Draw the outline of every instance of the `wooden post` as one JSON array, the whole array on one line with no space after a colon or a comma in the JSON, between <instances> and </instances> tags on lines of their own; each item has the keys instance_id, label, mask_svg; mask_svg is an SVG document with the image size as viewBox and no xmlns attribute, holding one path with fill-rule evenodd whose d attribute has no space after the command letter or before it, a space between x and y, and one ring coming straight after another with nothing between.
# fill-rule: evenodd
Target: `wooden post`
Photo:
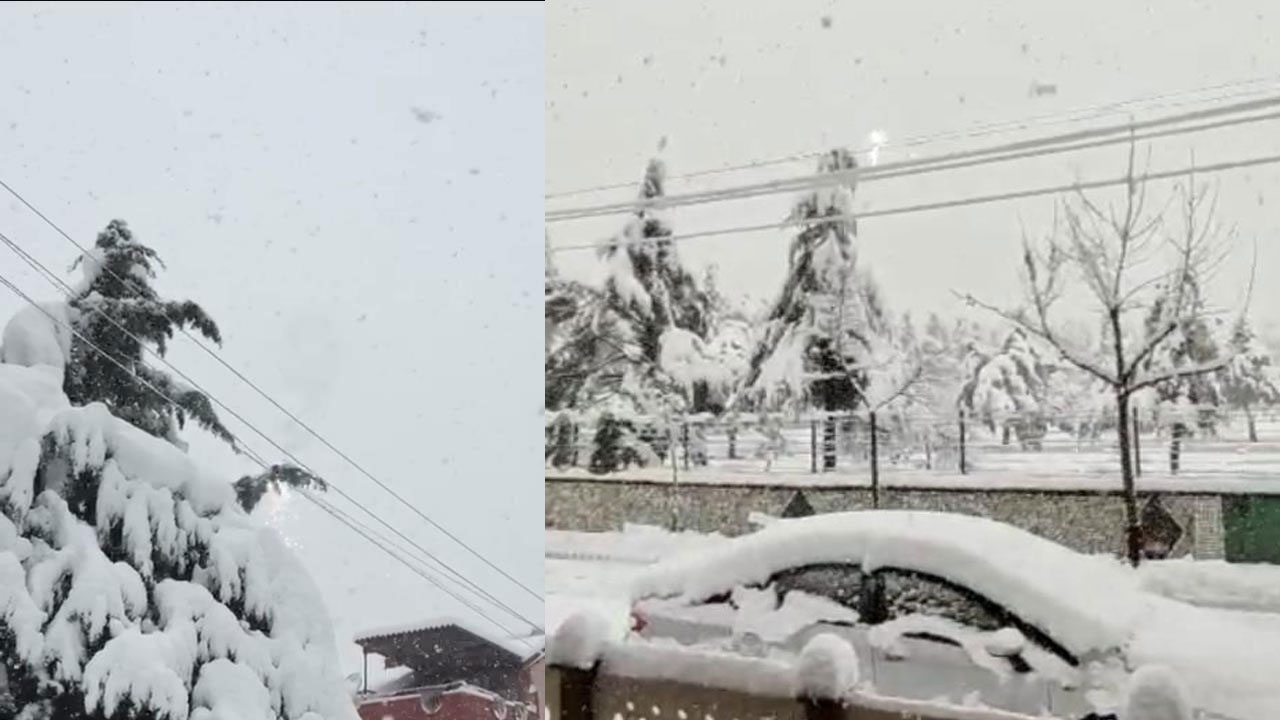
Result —
<instances>
[{"instance_id":1,"label":"wooden post","mask_svg":"<svg viewBox=\"0 0 1280 720\"><path fill-rule=\"evenodd\" d=\"M367 694L369 690L368 683L368 651L363 649L363 671L362 692Z\"/></svg>"},{"instance_id":2,"label":"wooden post","mask_svg":"<svg viewBox=\"0 0 1280 720\"><path fill-rule=\"evenodd\" d=\"M728 459L732 460L736 459L736 426L730 425L727 429L728 455Z\"/></svg>"},{"instance_id":3,"label":"wooden post","mask_svg":"<svg viewBox=\"0 0 1280 720\"><path fill-rule=\"evenodd\" d=\"M588 670L558 666L553 670L559 677L559 702L552 720L593 720L594 714L593 694L596 675L596 665Z\"/></svg>"},{"instance_id":4,"label":"wooden post","mask_svg":"<svg viewBox=\"0 0 1280 720\"><path fill-rule=\"evenodd\" d=\"M959 412L959 470L962 475L967 474L966 451L966 434L965 413L962 407Z\"/></svg>"},{"instance_id":5,"label":"wooden post","mask_svg":"<svg viewBox=\"0 0 1280 720\"><path fill-rule=\"evenodd\" d=\"M874 510L879 508L878 456L878 435L876 418L876 414L873 410L869 415L870 425L871 476L872 505Z\"/></svg>"},{"instance_id":6,"label":"wooden post","mask_svg":"<svg viewBox=\"0 0 1280 720\"><path fill-rule=\"evenodd\" d=\"M578 422L573 422L571 440L572 445L571 462L571 467L579 467L580 453L580 428Z\"/></svg>"},{"instance_id":7,"label":"wooden post","mask_svg":"<svg viewBox=\"0 0 1280 720\"><path fill-rule=\"evenodd\" d=\"M1132 437L1135 477L1140 477L1142 473L1141 468L1141 458L1138 408L1131 409L1133 430Z\"/></svg>"},{"instance_id":8,"label":"wooden post","mask_svg":"<svg viewBox=\"0 0 1280 720\"><path fill-rule=\"evenodd\" d=\"M677 506L678 496L678 475L674 429L669 427L668 433L670 458L672 471L672 483L670 495L670 507L671 517L670 528L672 532L678 531L678 510Z\"/></svg>"},{"instance_id":9,"label":"wooden post","mask_svg":"<svg viewBox=\"0 0 1280 720\"><path fill-rule=\"evenodd\" d=\"M817 420L811 420L811 473L818 473L817 454Z\"/></svg>"},{"instance_id":10,"label":"wooden post","mask_svg":"<svg viewBox=\"0 0 1280 720\"><path fill-rule=\"evenodd\" d=\"M681 423L681 440L683 463L684 469L688 470L690 467L689 444L689 423L686 421Z\"/></svg>"}]
</instances>

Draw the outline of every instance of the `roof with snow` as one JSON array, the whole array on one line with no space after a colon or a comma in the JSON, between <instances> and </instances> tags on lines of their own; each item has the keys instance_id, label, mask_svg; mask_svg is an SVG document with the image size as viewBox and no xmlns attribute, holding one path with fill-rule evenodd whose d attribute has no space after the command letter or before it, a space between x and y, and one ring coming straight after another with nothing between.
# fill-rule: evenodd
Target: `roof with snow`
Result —
<instances>
[{"instance_id":1,"label":"roof with snow","mask_svg":"<svg viewBox=\"0 0 1280 720\"><path fill-rule=\"evenodd\" d=\"M1135 574L1113 557L1083 555L1016 527L983 518L949 513L890 510L875 510L829 514L777 522L756 533L726 541L697 554L675 557L652 567L637 578L632 598L683 597L693 603L737 586L764 582L780 570L811 564L848 562L860 565L866 570L893 567L935 576L971 590L1000 605L1076 653L1119 647L1126 641L1149 596L1140 590Z\"/></svg>"},{"instance_id":2,"label":"roof with snow","mask_svg":"<svg viewBox=\"0 0 1280 720\"><path fill-rule=\"evenodd\" d=\"M469 668L480 668L522 665L542 654L545 648L545 635L516 636L494 632L467 620L449 616L422 621L371 629L358 634L354 639L365 651L382 655L390 661L430 676L441 672L466 673Z\"/></svg>"}]
</instances>

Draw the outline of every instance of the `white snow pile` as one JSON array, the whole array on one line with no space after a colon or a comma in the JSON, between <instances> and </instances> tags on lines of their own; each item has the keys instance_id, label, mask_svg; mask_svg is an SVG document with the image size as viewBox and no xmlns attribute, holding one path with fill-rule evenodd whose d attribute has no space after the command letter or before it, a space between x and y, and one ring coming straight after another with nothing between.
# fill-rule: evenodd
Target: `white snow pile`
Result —
<instances>
[{"instance_id":1,"label":"white snow pile","mask_svg":"<svg viewBox=\"0 0 1280 720\"><path fill-rule=\"evenodd\" d=\"M744 369L741 354L732 352L733 341L729 338L716 338L714 343L704 341L692 332L678 327L668 327L660 337L659 366L675 381L688 390L700 381L712 386L726 386Z\"/></svg>"},{"instance_id":2,"label":"white snow pile","mask_svg":"<svg viewBox=\"0 0 1280 720\"><path fill-rule=\"evenodd\" d=\"M1193 716L1191 706L1179 680L1175 673L1168 668L1156 665L1148 665L1140 668L1132 675L1121 714L1121 720L1192 720Z\"/></svg>"},{"instance_id":3,"label":"white snow pile","mask_svg":"<svg viewBox=\"0 0 1280 720\"><path fill-rule=\"evenodd\" d=\"M26 305L11 318L0 335L0 363L29 367L43 365L61 368L70 356L71 338L68 304L61 302Z\"/></svg>"},{"instance_id":4,"label":"white snow pile","mask_svg":"<svg viewBox=\"0 0 1280 720\"><path fill-rule=\"evenodd\" d=\"M1229 563L1222 560L1193 560L1188 558L1141 563L1137 570L1143 588L1150 592L1199 606L1280 613L1280 567L1266 564Z\"/></svg>"},{"instance_id":5,"label":"white snow pile","mask_svg":"<svg viewBox=\"0 0 1280 720\"><path fill-rule=\"evenodd\" d=\"M545 538L545 551L548 557L583 559L599 559L624 562L651 563L674 554L699 550L714 544L725 542L728 538L717 533L706 534L694 531L684 531L674 532L663 527L636 523L625 523L621 531L591 532L556 530L547 530Z\"/></svg>"},{"instance_id":6,"label":"white snow pile","mask_svg":"<svg viewBox=\"0 0 1280 720\"><path fill-rule=\"evenodd\" d=\"M678 598L690 604L742 585L763 583L780 570L810 564L849 562L860 565L868 572L883 567L902 567L930 574L980 593L1061 642L1076 655L1123 647L1149 596L1140 591L1135 575L1113 558L1081 555L1036 535L1002 523L971 516L930 512L879 510L830 514L781 522L753 534L726 541L699 554L673 558L649 568L635 579L631 599Z\"/></svg>"},{"instance_id":7,"label":"white snow pile","mask_svg":"<svg viewBox=\"0 0 1280 720\"><path fill-rule=\"evenodd\" d=\"M855 650L846 640L834 634L824 633L812 638L804 647L796 663L796 694L800 697L819 699L839 699L845 697L853 691L859 680L859 666Z\"/></svg>"},{"instance_id":8,"label":"white snow pile","mask_svg":"<svg viewBox=\"0 0 1280 720\"><path fill-rule=\"evenodd\" d=\"M548 651L548 658L551 664L584 669L588 669L596 664L611 636L610 622L598 613L588 610L584 610L576 613L563 622L553 636Z\"/></svg>"},{"instance_id":9,"label":"white snow pile","mask_svg":"<svg viewBox=\"0 0 1280 720\"><path fill-rule=\"evenodd\" d=\"M250 519L237 504L231 485L203 473L182 451L115 418L100 404L72 408L60 390L60 366L0 364L0 657L12 658L7 669L10 689L21 676L34 680L38 697L17 697L19 704L66 708L82 694L83 712L123 718L145 713L168 720L288 719L313 720L356 717L354 708L343 690L330 624L314 584L277 536ZM16 335L6 330L5 358L57 360L30 351L53 346L11 341Z\"/></svg>"}]
</instances>

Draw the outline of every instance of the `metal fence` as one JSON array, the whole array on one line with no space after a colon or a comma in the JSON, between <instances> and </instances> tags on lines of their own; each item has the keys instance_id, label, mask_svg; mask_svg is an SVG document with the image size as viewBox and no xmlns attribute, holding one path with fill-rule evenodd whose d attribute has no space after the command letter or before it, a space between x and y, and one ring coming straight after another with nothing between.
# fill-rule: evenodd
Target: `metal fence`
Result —
<instances>
[{"instance_id":1,"label":"metal fence","mask_svg":"<svg viewBox=\"0 0 1280 720\"><path fill-rule=\"evenodd\" d=\"M691 473L842 473L870 476L901 471L929 471L958 474L1008 472L1030 475L1114 476L1119 470L1119 448L1115 426L1073 423L1066 417L992 423L957 414L954 418L916 418L897 415L749 416L726 418L629 419L602 423L561 414L550 416L546 425L546 466L559 470L578 469L604 474L640 467L665 467ZM1135 416L1130 427L1131 455L1138 475L1280 478L1280 416L1220 412L1212 425L1177 425ZM611 455L602 445L626 449ZM600 436L609 424L613 439Z\"/></svg>"}]
</instances>

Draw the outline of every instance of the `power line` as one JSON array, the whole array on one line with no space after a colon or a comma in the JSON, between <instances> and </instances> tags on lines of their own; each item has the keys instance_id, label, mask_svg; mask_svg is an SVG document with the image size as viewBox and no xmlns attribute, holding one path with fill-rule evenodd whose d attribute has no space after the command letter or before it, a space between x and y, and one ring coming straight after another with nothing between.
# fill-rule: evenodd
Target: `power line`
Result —
<instances>
[{"instance_id":1,"label":"power line","mask_svg":"<svg viewBox=\"0 0 1280 720\"><path fill-rule=\"evenodd\" d=\"M320 475L233 409L228 406L166 358L150 348L147 344L109 315L102 313L102 317L119 330L138 343L141 348L175 372L184 380L273 446L284 453L300 467L315 476ZM471 590L506 612L537 629L538 625L510 607L440 559L363 505L335 484L328 482L336 492L412 545L446 571L454 576L451 580ZM0 240L37 272L42 274L71 299L75 294L68 285L6 235L0 232ZM269 466L264 462L236 436L228 431L237 445L244 449L265 471ZM181 407L151 384L138 378L147 387L174 406ZM136 378L137 374L109 357L113 362Z\"/></svg>"},{"instance_id":2,"label":"power line","mask_svg":"<svg viewBox=\"0 0 1280 720\"><path fill-rule=\"evenodd\" d=\"M536 599L544 599L538 593L501 568L460 538L411 503L338 448L326 438L283 406L238 370L185 329L183 324L176 322L165 313L166 318L199 348L249 386L262 397L371 481L421 518L489 567ZM136 291L137 287L130 279L119 276L31 203L1 178L0 185L83 254L117 280Z\"/></svg>"},{"instance_id":3,"label":"power line","mask_svg":"<svg viewBox=\"0 0 1280 720\"><path fill-rule=\"evenodd\" d=\"M981 124L967 128L911 137L899 143L886 143L886 147L912 147L944 140L971 138L1028 129L1036 125L1056 125L1107 117L1145 107L1180 107L1199 102L1216 101L1266 92L1271 88L1232 93L1222 96L1178 103L1157 103L1153 105L1153 101L1280 81L1280 76L1267 76L1252 79L1102 104L1015 120ZM822 155L825 151L807 151L755 161L669 176L668 180L683 180L773 166L814 159ZM624 188L634 187L636 183L631 181L592 186L546 194L544 198L549 200ZM860 147L854 152L865 153L878 147L873 144Z\"/></svg>"},{"instance_id":4,"label":"power line","mask_svg":"<svg viewBox=\"0 0 1280 720\"><path fill-rule=\"evenodd\" d=\"M305 489L300 488L297 492L328 515L363 537L376 547L424 579L503 631L511 634L532 650L536 649L533 645L522 640L514 631L493 619L473 603L442 586L438 578L428 573L421 567L405 559L404 555L408 555L411 560L421 562L420 558L366 525L334 504L318 498ZM269 466L260 456L246 444L241 443L243 450L254 462L264 469ZM527 623L530 622L518 614L508 610L517 618ZM457 583L447 576L440 576ZM537 625L531 625L536 629L541 630Z\"/></svg>"},{"instance_id":5,"label":"power line","mask_svg":"<svg viewBox=\"0 0 1280 720\"><path fill-rule=\"evenodd\" d=\"M437 580L420 568L396 553L398 551L413 556L399 546L388 541L386 537L376 532L336 506L315 496L305 490L301 490L300 494L332 517L356 532L415 573L445 591ZM450 593L455 599L486 619L531 650L537 649L518 633L486 616L474 604L459 596ZM542 627L531 623L531 628L542 632ZM530 621L520 618L527 623Z\"/></svg>"},{"instance_id":6,"label":"power line","mask_svg":"<svg viewBox=\"0 0 1280 720\"><path fill-rule=\"evenodd\" d=\"M43 314L51 321L69 331L96 352L121 369L127 372L143 386L175 407L180 408L178 404L152 384L139 376L132 370L91 342L71 326L49 312L2 274L0 274L0 283L5 286ZM431 581L440 589L474 610L482 617L505 632L515 634L512 630L494 619L418 570L418 574ZM252 455L265 471L267 467L256 454ZM531 624L535 628L539 627L535 624ZM380 549L387 550L379 545Z\"/></svg>"},{"instance_id":7,"label":"power line","mask_svg":"<svg viewBox=\"0 0 1280 720\"><path fill-rule=\"evenodd\" d=\"M811 218L790 219L780 222L703 231L656 238L626 239L619 246L637 246L688 241L693 239L725 235L742 234L781 229L797 225L835 222L905 214L1003 201L1122 185L1130 181L1128 175L1114 179L1080 182L1049 187L976 196L954 200L923 203L892 208ZM1145 174L1138 180L1160 180L1195 173L1212 173L1280 162L1280 155L1271 155L1251 159L1219 163L1203 166L1188 166L1179 169ZM551 253L600 249L600 243L558 246L551 249Z\"/></svg>"},{"instance_id":8,"label":"power line","mask_svg":"<svg viewBox=\"0 0 1280 720\"><path fill-rule=\"evenodd\" d=\"M493 624L504 632L509 633L531 650L537 649L506 626L492 619L473 603L442 586L438 578L426 572L423 568L403 556L407 555L411 560L422 562L413 553L371 528L337 506L313 495L306 489L299 488L298 493L331 517L363 537L376 547L410 570ZM261 467L266 468L268 464L254 451L244 444L244 452ZM527 619L509 610L517 618L529 623ZM530 624L534 629L541 630L538 626ZM452 580L447 575L442 578Z\"/></svg>"},{"instance_id":9,"label":"power line","mask_svg":"<svg viewBox=\"0 0 1280 720\"><path fill-rule=\"evenodd\" d=\"M1057 153L1132 141L1137 131L1265 109L1280 105L1280 96L1273 96L1216 108L1205 109L1133 123L1120 124L998 145L866 168L859 167L835 172L821 172L803 176L729 188L667 196L640 201L619 202L550 212L545 215L547 223L634 212L638 209L662 209L783 193L854 182L866 182ZM1273 119L1274 114L1240 118L1198 126L1177 128L1148 135L1144 139L1209 130L1241 123ZM1117 137L1095 143L1075 146L1069 144L1110 136Z\"/></svg>"}]
</instances>

